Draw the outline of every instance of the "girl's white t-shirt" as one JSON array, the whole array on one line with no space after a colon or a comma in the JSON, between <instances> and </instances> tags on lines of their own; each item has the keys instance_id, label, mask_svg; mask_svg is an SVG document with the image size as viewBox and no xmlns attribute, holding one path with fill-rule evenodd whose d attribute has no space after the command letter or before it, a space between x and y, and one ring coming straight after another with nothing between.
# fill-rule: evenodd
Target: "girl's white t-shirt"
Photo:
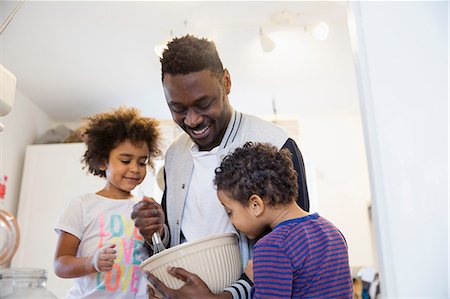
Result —
<instances>
[{"instance_id":1,"label":"girl's white t-shirt","mask_svg":"<svg viewBox=\"0 0 450 299\"><path fill-rule=\"evenodd\" d=\"M138 267L141 262L148 258L148 250L143 246L145 241L136 228L130 216L134 205L140 199L136 198L119 200L107 198L94 194L86 194L72 200L61 215L55 227L55 231L62 231L72 234L80 240L77 256L82 257L93 256L97 249L112 243L116 243L117 257L110 272L100 272L80 277L74 279L74 285L69 291L66 298L70 299L103 298L125 299L132 298L147 298L146 291L146 281Z\"/></svg>"}]
</instances>

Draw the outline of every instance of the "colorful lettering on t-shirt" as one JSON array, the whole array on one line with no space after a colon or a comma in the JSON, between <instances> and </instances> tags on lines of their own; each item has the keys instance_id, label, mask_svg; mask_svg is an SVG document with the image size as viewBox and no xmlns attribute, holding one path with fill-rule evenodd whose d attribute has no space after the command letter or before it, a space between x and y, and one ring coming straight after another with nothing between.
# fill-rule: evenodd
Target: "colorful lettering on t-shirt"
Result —
<instances>
[{"instance_id":1,"label":"colorful lettering on t-shirt","mask_svg":"<svg viewBox=\"0 0 450 299\"><path fill-rule=\"evenodd\" d=\"M99 215L100 235L98 246L100 248L107 244L116 243L117 257L114 262L113 269L105 273L97 273L97 289L113 292L126 292L137 293L138 289L138 284L142 274L138 266L147 256L146 249L143 247L144 241L134 224L134 222L129 216L117 214L108 215L102 214Z\"/></svg>"}]
</instances>

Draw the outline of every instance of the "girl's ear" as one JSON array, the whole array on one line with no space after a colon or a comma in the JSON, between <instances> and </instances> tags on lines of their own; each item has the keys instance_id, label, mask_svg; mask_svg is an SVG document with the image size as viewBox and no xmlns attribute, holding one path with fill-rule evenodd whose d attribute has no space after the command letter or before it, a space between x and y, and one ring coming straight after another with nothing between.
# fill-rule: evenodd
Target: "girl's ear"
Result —
<instances>
[{"instance_id":1,"label":"girl's ear","mask_svg":"<svg viewBox=\"0 0 450 299\"><path fill-rule=\"evenodd\" d=\"M254 194L250 196L249 201L249 207L253 212L253 214L257 217L258 217L262 215L265 209L265 203L261 197L258 195Z\"/></svg>"},{"instance_id":2,"label":"girl's ear","mask_svg":"<svg viewBox=\"0 0 450 299\"><path fill-rule=\"evenodd\" d=\"M106 171L107 167L105 162L103 162L99 168L101 171Z\"/></svg>"}]
</instances>

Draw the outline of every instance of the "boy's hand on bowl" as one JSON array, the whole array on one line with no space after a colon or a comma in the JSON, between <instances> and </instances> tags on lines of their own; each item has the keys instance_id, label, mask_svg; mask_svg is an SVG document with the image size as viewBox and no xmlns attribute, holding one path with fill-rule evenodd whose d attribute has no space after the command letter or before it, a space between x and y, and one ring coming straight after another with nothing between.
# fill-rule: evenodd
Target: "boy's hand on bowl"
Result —
<instances>
[{"instance_id":1,"label":"boy's hand on bowl","mask_svg":"<svg viewBox=\"0 0 450 299\"><path fill-rule=\"evenodd\" d=\"M202 281L198 275L192 273L185 270L181 268L175 267L168 268L168 273L177 278L185 282L185 283L180 289L176 290L169 288L157 278L149 272L145 272L147 276L147 278L160 293L167 299L196 299L200 298L205 299L231 298L228 292L216 295L211 292L206 284Z\"/></svg>"},{"instance_id":2,"label":"boy's hand on bowl","mask_svg":"<svg viewBox=\"0 0 450 299\"><path fill-rule=\"evenodd\" d=\"M253 274L253 263L251 258L248 262L244 272L245 272L246 276L253 282L254 281Z\"/></svg>"},{"instance_id":3,"label":"boy's hand on bowl","mask_svg":"<svg viewBox=\"0 0 450 299\"><path fill-rule=\"evenodd\" d=\"M163 226L165 222L165 215L163 210L161 206L152 198L144 196L144 198L133 206L133 210L130 217L134 220L135 225L139 230L140 234L146 239L144 240L150 241L152 236L154 232L159 231L162 237L163 237L164 230Z\"/></svg>"}]
</instances>

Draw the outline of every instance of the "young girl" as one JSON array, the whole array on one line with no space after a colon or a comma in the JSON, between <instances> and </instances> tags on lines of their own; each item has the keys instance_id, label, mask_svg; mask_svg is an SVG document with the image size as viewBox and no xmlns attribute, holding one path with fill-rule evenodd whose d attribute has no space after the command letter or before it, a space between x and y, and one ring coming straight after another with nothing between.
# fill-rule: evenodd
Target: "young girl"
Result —
<instances>
[{"instance_id":1,"label":"young girl","mask_svg":"<svg viewBox=\"0 0 450 299\"><path fill-rule=\"evenodd\" d=\"M251 298L352 298L352 282L348 260L347 246L344 238L338 229L328 221L317 214L309 214L296 204L297 192L297 177L288 150L280 150L268 144L258 143L248 143L224 158L221 164L216 170L215 180L218 196L234 226L251 239L259 239L253 249L253 272L247 267L246 272L254 282ZM268 228L272 231L261 238Z\"/></svg>"},{"instance_id":2,"label":"young girl","mask_svg":"<svg viewBox=\"0 0 450 299\"><path fill-rule=\"evenodd\" d=\"M82 137L88 147L82 159L91 174L106 178L105 187L96 193L89 193L74 199L62 214L55 228L59 235L54 261L55 274L63 278L74 278L74 286L68 293L67 298L146 298L146 284L137 266L148 257L148 252L144 246L144 241L130 217L134 204L140 199L133 196L130 192L145 179L148 164L152 166L152 159L160 153L158 146L159 131L157 121L150 118L142 117L137 109L121 107L111 112L101 113L88 118ZM162 213L162 209L155 203L154 213ZM162 223L157 224L162 229Z\"/></svg>"}]
</instances>

